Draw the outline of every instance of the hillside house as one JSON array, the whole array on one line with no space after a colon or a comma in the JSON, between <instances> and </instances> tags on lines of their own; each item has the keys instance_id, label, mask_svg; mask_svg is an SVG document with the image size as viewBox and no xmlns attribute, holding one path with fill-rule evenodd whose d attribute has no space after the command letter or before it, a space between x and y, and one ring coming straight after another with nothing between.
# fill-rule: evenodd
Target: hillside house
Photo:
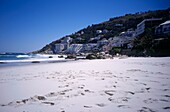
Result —
<instances>
[{"instance_id":1,"label":"hillside house","mask_svg":"<svg viewBox=\"0 0 170 112\"><path fill-rule=\"evenodd\" d=\"M58 43L60 44L55 44L54 48L53 52L54 50L54 53L61 53L64 49L64 44Z\"/></svg>"},{"instance_id":2,"label":"hillside house","mask_svg":"<svg viewBox=\"0 0 170 112\"><path fill-rule=\"evenodd\" d=\"M130 37L135 37L136 36L136 32L132 29L129 29L125 32L123 32L119 34L119 36Z\"/></svg>"},{"instance_id":3,"label":"hillside house","mask_svg":"<svg viewBox=\"0 0 170 112\"><path fill-rule=\"evenodd\" d=\"M77 37L76 39L77 41L81 41L83 39L81 37Z\"/></svg>"},{"instance_id":4,"label":"hillside house","mask_svg":"<svg viewBox=\"0 0 170 112\"><path fill-rule=\"evenodd\" d=\"M157 35L170 35L170 20L167 21L161 24L157 27L156 26L155 33Z\"/></svg>"},{"instance_id":5,"label":"hillside house","mask_svg":"<svg viewBox=\"0 0 170 112\"><path fill-rule=\"evenodd\" d=\"M97 42L97 46L99 47L104 45L108 45L109 41L105 38L103 38L103 39Z\"/></svg>"},{"instance_id":6,"label":"hillside house","mask_svg":"<svg viewBox=\"0 0 170 112\"><path fill-rule=\"evenodd\" d=\"M101 34L102 32L102 30L96 30L96 34Z\"/></svg>"},{"instance_id":7,"label":"hillside house","mask_svg":"<svg viewBox=\"0 0 170 112\"><path fill-rule=\"evenodd\" d=\"M98 37L94 37L94 40L100 40L102 36L100 35L96 36Z\"/></svg>"},{"instance_id":8,"label":"hillside house","mask_svg":"<svg viewBox=\"0 0 170 112\"><path fill-rule=\"evenodd\" d=\"M71 44L70 46L66 51L67 53L74 54L79 53L82 48L83 44Z\"/></svg>"},{"instance_id":9,"label":"hillside house","mask_svg":"<svg viewBox=\"0 0 170 112\"><path fill-rule=\"evenodd\" d=\"M123 27L123 24L116 24L113 26L119 27Z\"/></svg>"},{"instance_id":10,"label":"hillside house","mask_svg":"<svg viewBox=\"0 0 170 112\"><path fill-rule=\"evenodd\" d=\"M98 44L94 44L88 43L90 44L73 44L65 51L68 53L75 54L83 52L85 52L93 50L93 47L94 49L97 45Z\"/></svg>"},{"instance_id":11,"label":"hillside house","mask_svg":"<svg viewBox=\"0 0 170 112\"><path fill-rule=\"evenodd\" d=\"M85 34L84 33L84 31L81 31L81 35Z\"/></svg>"},{"instance_id":12,"label":"hillside house","mask_svg":"<svg viewBox=\"0 0 170 112\"><path fill-rule=\"evenodd\" d=\"M105 29L101 32L104 34L108 33L109 31L106 29Z\"/></svg>"},{"instance_id":13,"label":"hillside house","mask_svg":"<svg viewBox=\"0 0 170 112\"><path fill-rule=\"evenodd\" d=\"M146 27L147 28L151 28L155 27L161 23L162 18L152 18L150 19L146 19L142 21L142 22L137 25L136 34L136 36L138 36L145 32Z\"/></svg>"},{"instance_id":14,"label":"hillside house","mask_svg":"<svg viewBox=\"0 0 170 112\"><path fill-rule=\"evenodd\" d=\"M132 42L130 43L128 43L127 46L128 49L132 49L134 45Z\"/></svg>"},{"instance_id":15,"label":"hillside house","mask_svg":"<svg viewBox=\"0 0 170 112\"><path fill-rule=\"evenodd\" d=\"M64 39L60 42L63 43L71 43L73 39L72 38L68 36L69 37L64 37Z\"/></svg>"},{"instance_id":16,"label":"hillside house","mask_svg":"<svg viewBox=\"0 0 170 112\"><path fill-rule=\"evenodd\" d=\"M118 36L119 37L114 37L111 43L112 45L112 47L121 47L125 44L129 43L129 40L126 38Z\"/></svg>"},{"instance_id":17,"label":"hillside house","mask_svg":"<svg viewBox=\"0 0 170 112\"><path fill-rule=\"evenodd\" d=\"M82 52L90 51L94 49L92 48L94 48L98 45L96 44L89 43L87 44L83 44L81 51Z\"/></svg>"}]
</instances>

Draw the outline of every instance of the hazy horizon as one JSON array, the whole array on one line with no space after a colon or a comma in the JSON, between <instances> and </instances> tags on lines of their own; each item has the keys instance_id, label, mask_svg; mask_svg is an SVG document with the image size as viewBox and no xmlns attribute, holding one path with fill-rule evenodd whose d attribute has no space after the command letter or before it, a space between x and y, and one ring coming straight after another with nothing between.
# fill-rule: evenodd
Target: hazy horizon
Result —
<instances>
[{"instance_id":1,"label":"hazy horizon","mask_svg":"<svg viewBox=\"0 0 170 112\"><path fill-rule=\"evenodd\" d=\"M94 24L109 20L111 18L124 15L130 13L142 12L150 10L160 10L169 8L170 4L168 0L157 1L153 0L145 0L139 1L131 0L127 1L105 0L0 0L0 52L29 52L34 51L40 49L47 44L64 36L71 34L88 26Z\"/></svg>"}]
</instances>

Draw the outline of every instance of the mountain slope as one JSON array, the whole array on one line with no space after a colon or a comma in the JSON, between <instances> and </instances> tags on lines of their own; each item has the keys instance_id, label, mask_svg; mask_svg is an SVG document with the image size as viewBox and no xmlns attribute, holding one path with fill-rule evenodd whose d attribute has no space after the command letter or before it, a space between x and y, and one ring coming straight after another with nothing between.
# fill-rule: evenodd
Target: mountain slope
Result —
<instances>
[{"instance_id":1,"label":"mountain slope","mask_svg":"<svg viewBox=\"0 0 170 112\"><path fill-rule=\"evenodd\" d=\"M66 35L74 39L72 43L88 43L90 39L95 37L97 36L96 31L99 30L107 30L109 31L103 34L102 33L102 38L104 38L108 39L109 37L113 37L119 35L121 31L122 32L125 31L130 28L136 29L136 25L140 23L143 20L149 18L162 18L162 21L165 21L170 19L170 8L169 8L165 10L150 11L146 12L138 12L134 14L127 14L123 16L112 18L111 18L107 21L98 24L94 24L90 26L89 26L86 28L82 29L75 33L70 35ZM63 37L59 39L54 41L49 44L48 44L41 49L37 51L31 52L34 53L54 53L53 50L54 45L61 42L61 40L65 37ZM81 40L78 40L76 39L80 37L81 37ZM97 43L94 41L92 41L92 43Z\"/></svg>"}]
</instances>

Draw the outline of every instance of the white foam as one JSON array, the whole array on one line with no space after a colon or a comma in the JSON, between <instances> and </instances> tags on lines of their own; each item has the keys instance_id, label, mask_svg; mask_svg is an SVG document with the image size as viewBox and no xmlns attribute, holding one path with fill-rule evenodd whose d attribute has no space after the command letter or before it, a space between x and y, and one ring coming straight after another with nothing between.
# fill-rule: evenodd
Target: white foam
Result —
<instances>
[{"instance_id":1,"label":"white foam","mask_svg":"<svg viewBox=\"0 0 170 112\"><path fill-rule=\"evenodd\" d=\"M33 56L28 55L19 55L15 57L20 58L29 58Z\"/></svg>"}]
</instances>

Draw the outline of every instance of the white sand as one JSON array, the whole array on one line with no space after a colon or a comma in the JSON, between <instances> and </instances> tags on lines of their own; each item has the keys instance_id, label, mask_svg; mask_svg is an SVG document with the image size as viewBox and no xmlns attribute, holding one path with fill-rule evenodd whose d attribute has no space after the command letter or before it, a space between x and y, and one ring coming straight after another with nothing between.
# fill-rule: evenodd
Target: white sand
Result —
<instances>
[{"instance_id":1,"label":"white sand","mask_svg":"<svg viewBox=\"0 0 170 112\"><path fill-rule=\"evenodd\" d=\"M82 60L69 62L57 63L41 64L22 66L10 67L6 67L0 68L0 112L169 112L170 110L170 57L165 58L132 58L122 59L100 60Z\"/></svg>"}]
</instances>

